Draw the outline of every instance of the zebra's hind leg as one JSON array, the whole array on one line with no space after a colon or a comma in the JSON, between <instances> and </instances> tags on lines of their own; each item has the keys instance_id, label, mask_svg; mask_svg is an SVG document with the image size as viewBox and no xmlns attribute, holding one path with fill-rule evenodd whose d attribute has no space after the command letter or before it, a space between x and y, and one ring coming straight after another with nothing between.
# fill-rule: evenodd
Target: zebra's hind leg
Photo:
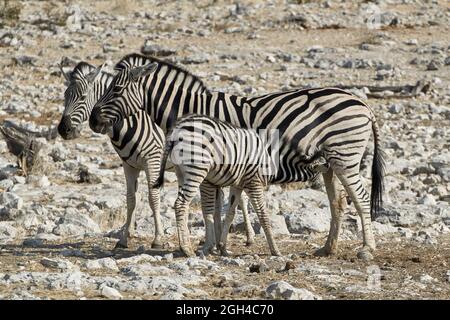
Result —
<instances>
[{"instance_id":1,"label":"zebra's hind leg","mask_svg":"<svg viewBox=\"0 0 450 320\"><path fill-rule=\"evenodd\" d=\"M188 220L188 209L191 202L208 172L208 168L199 165L195 166L187 166L176 167L176 173L178 181L178 195L174 205L177 227L177 231L181 250L187 257L195 256L189 237Z\"/></svg>"},{"instance_id":2,"label":"zebra's hind leg","mask_svg":"<svg viewBox=\"0 0 450 320\"><path fill-rule=\"evenodd\" d=\"M123 166L126 180L127 194L126 192L127 204L127 218L126 222L122 228L120 238L115 247L116 248L128 248L128 239L130 234L130 230L134 225L134 214L136 203L136 194L138 186L138 178L140 170L134 168L130 166L125 162L123 162Z\"/></svg>"},{"instance_id":3,"label":"zebra's hind leg","mask_svg":"<svg viewBox=\"0 0 450 320\"><path fill-rule=\"evenodd\" d=\"M179 194L175 202L175 209L177 228L178 235L180 246L181 251L188 257L195 256L195 254L191 246L189 235L189 231L187 223L187 219L188 209L190 203L193 197L186 197L183 193L179 193Z\"/></svg>"},{"instance_id":4,"label":"zebra's hind leg","mask_svg":"<svg viewBox=\"0 0 450 320\"><path fill-rule=\"evenodd\" d=\"M229 203L229 207L226 215L221 234L221 237L219 245L219 249L222 255L227 256L228 252L226 248L227 244L227 240L228 234L236 212L236 208L241 198L242 189L239 189L234 187L230 187Z\"/></svg>"},{"instance_id":5,"label":"zebra's hind leg","mask_svg":"<svg viewBox=\"0 0 450 320\"><path fill-rule=\"evenodd\" d=\"M216 240L215 229L216 225L215 221L216 207L216 198L217 192L221 191L206 181L205 181L200 185L201 201L202 211L204 219L205 227L205 242L203 245L202 250L205 255L212 253L216 244Z\"/></svg>"},{"instance_id":6,"label":"zebra's hind leg","mask_svg":"<svg viewBox=\"0 0 450 320\"><path fill-rule=\"evenodd\" d=\"M376 247L375 239L373 234L370 211L370 196L363 185L360 176L359 171L351 170L336 173L341 182L352 200L361 219L363 234L363 247L358 253L358 258L365 260L371 260L373 257L370 251L374 251Z\"/></svg>"},{"instance_id":7,"label":"zebra's hind leg","mask_svg":"<svg viewBox=\"0 0 450 320\"><path fill-rule=\"evenodd\" d=\"M248 208L248 198L245 194L241 194L239 205L239 206L242 211L247 240L246 241L246 246L251 246L255 241L254 236L255 238L255 234L249 217Z\"/></svg>"},{"instance_id":8,"label":"zebra's hind leg","mask_svg":"<svg viewBox=\"0 0 450 320\"><path fill-rule=\"evenodd\" d=\"M269 246L271 254L275 256L280 256L281 254L275 242L273 237L270 219L266 209L265 211L265 206L263 194L264 194L264 186L260 183L254 183L254 184L245 188L246 193L249 197L254 209L256 212L259 219L261 225L263 229Z\"/></svg>"},{"instance_id":9,"label":"zebra's hind leg","mask_svg":"<svg viewBox=\"0 0 450 320\"><path fill-rule=\"evenodd\" d=\"M338 178L334 173L335 172L331 169L324 173L323 174L324 182L330 204L331 217L330 228L327 240L325 246L316 251L315 254L317 256L326 256L331 255L336 253L338 248L338 239L341 229L341 225L343 212L346 206L346 202L345 193L343 197L343 190Z\"/></svg>"},{"instance_id":10,"label":"zebra's hind leg","mask_svg":"<svg viewBox=\"0 0 450 320\"><path fill-rule=\"evenodd\" d=\"M148 187L148 191L149 203L153 214L154 220L154 224L155 232L153 241L151 247L155 249L160 249L163 247L162 242L162 237L163 233L162 228L160 213L160 190L152 187L155 182L159 166L159 158L157 164L153 166L149 163L146 168L146 172Z\"/></svg>"}]
</instances>

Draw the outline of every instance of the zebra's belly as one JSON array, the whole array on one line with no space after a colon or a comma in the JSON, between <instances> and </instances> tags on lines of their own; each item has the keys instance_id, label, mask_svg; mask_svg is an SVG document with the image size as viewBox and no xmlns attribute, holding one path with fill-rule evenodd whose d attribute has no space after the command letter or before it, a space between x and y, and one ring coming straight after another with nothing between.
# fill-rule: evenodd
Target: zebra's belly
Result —
<instances>
[{"instance_id":1,"label":"zebra's belly","mask_svg":"<svg viewBox=\"0 0 450 320\"><path fill-rule=\"evenodd\" d=\"M226 166L222 166L211 169L205 179L205 180L214 185L218 187L224 187L233 186L240 187L244 188L250 181L250 180L256 176L256 172L250 168L234 165L228 165Z\"/></svg>"}]
</instances>

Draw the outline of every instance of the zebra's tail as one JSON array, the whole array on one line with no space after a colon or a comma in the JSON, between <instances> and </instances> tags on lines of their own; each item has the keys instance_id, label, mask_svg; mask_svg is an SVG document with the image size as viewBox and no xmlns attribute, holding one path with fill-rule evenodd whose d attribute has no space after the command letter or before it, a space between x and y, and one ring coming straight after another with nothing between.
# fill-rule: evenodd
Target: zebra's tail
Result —
<instances>
[{"instance_id":1,"label":"zebra's tail","mask_svg":"<svg viewBox=\"0 0 450 320\"><path fill-rule=\"evenodd\" d=\"M382 197L384 189L384 183L385 167L384 152L381 150L380 145L379 129L378 125L374 116L373 115L372 124L372 128L374 136L374 151L372 167L372 184L371 188L370 211L372 222L376 218L378 214L383 202Z\"/></svg>"},{"instance_id":2,"label":"zebra's tail","mask_svg":"<svg viewBox=\"0 0 450 320\"><path fill-rule=\"evenodd\" d=\"M170 138L169 134L168 136L162 157L159 174L158 178L152 187L155 188L160 188L163 186L164 182L164 175L168 157L169 153L170 153L174 146L174 141Z\"/></svg>"}]
</instances>

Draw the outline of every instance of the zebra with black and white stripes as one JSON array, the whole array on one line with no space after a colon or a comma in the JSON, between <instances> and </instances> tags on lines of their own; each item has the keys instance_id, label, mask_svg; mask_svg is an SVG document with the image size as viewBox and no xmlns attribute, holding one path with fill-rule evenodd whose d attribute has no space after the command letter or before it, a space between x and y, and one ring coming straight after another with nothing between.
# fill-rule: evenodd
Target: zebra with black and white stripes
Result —
<instances>
[{"instance_id":1,"label":"zebra with black and white stripes","mask_svg":"<svg viewBox=\"0 0 450 320\"><path fill-rule=\"evenodd\" d=\"M158 188L162 186L166 162L170 157L170 162L174 165L178 180L178 194L175 205L178 233L181 249L187 256L195 255L190 243L187 225L187 214L189 205L200 187L202 202L202 209L208 217L212 217L215 209L214 196L219 188L230 186L230 204L223 229L220 230L220 216L214 218L219 220L205 221L207 239L220 239L219 243L222 254L227 255L226 245L227 235L234 216L235 210L243 190L248 195L266 236L272 255L280 255L280 251L274 241L271 229L270 220L266 210L263 196L266 186L271 183L275 173L272 158L267 149L268 142L259 135L255 130L239 128L225 122L203 115L191 114L181 118L168 134L158 182L153 186ZM302 160L301 164L294 168L298 175L303 177L304 181L314 178L320 172L324 172L328 170L326 163L318 163L312 160L308 161ZM214 247L214 242L204 244L203 250L207 252ZM214 222L216 227L214 231Z\"/></svg>"},{"instance_id":2,"label":"zebra with black and white stripes","mask_svg":"<svg viewBox=\"0 0 450 320\"><path fill-rule=\"evenodd\" d=\"M160 217L160 191L151 187L155 181L159 168L165 136L161 129L149 118L145 112L138 112L120 121L103 133L107 133L115 150L122 160L122 164L126 180L127 218L118 241L116 247L127 247L130 234L134 228L136 200L136 194L138 187L138 178L140 171L145 170L149 192L149 203L154 217L155 233L151 248L161 248L163 232ZM79 62L70 74L65 73L61 66L61 71L67 81L67 88L65 92L65 108L58 129L59 134L66 140L74 139L79 136L81 126L89 118L92 108L105 91L114 76L86 62Z\"/></svg>"},{"instance_id":3,"label":"zebra with black and white stripes","mask_svg":"<svg viewBox=\"0 0 450 320\"><path fill-rule=\"evenodd\" d=\"M137 54L129 54L116 64L117 77L122 79L120 85L113 81L105 94L97 103L89 119L90 127L97 132L140 110L146 110L158 126L166 133L183 114L194 113L208 115L244 128L265 129L274 129L278 130L282 143L280 147L277 175L272 182L280 183L291 182L300 180L293 169L299 162L299 153L308 159L320 152L330 165L330 170L323 174L332 216L329 235L325 246L316 253L321 254L332 254L336 252L341 225L341 220L339 182L342 184L354 203L362 222L363 236L363 246L357 256L370 256L370 252L376 248L371 222L382 203L384 162L380 144L379 130L373 111L360 99L347 91L336 88L296 89L249 98L219 92L214 93L198 90L193 84L193 75L183 69L157 59ZM374 141L374 154L372 168L372 187L370 195L362 184L360 173L360 163L373 131ZM155 71L154 63L158 64Z\"/></svg>"},{"instance_id":4,"label":"zebra with black and white stripes","mask_svg":"<svg viewBox=\"0 0 450 320\"><path fill-rule=\"evenodd\" d=\"M76 138L80 135L80 131L82 124L88 120L93 107L106 90L113 78L112 74L105 72L86 62L83 61L78 63L70 73L66 73L60 64L60 69L62 74L66 80L66 89L64 95L64 109L62 117L58 126L58 132L63 139L70 140Z\"/></svg>"},{"instance_id":5,"label":"zebra with black and white stripes","mask_svg":"<svg viewBox=\"0 0 450 320\"><path fill-rule=\"evenodd\" d=\"M161 239L163 233L160 218L160 197L159 190L152 188L153 181L159 172L159 167L164 141L164 134L145 112L138 112L115 124L110 130L106 130L101 133L107 133L114 148L121 159L126 181L127 219L122 229L122 233L116 247L127 247L129 235L133 231L135 223L136 194L138 187L137 181L140 171L144 170L146 174L149 193L149 203L154 216L155 234L152 244L152 248L160 248L162 244ZM71 73L65 73L61 66L61 71L67 81L67 88L65 92L65 108L58 127L58 132L63 139L70 140L78 137L83 123L88 120L93 106L106 90L114 76L86 62L79 62ZM243 199L240 203L244 218L248 245L254 243L254 233L248 217L247 204ZM221 208L222 190L215 195L219 200L217 205ZM201 82L197 81L200 89L204 87Z\"/></svg>"}]
</instances>

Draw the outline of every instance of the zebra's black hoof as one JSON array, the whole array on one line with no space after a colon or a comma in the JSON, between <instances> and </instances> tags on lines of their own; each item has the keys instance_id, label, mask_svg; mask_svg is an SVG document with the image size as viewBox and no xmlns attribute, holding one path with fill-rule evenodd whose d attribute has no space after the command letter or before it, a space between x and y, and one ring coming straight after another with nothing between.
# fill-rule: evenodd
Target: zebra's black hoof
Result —
<instances>
[{"instance_id":1,"label":"zebra's black hoof","mask_svg":"<svg viewBox=\"0 0 450 320\"><path fill-rule=\"evenodd\" d=\"M181 251L184 256L189 258L190 257L195 257L196 255L194 251L190 248L181 248Z\"/></svg>"},{"instance_id":2,"label":"zebra's black hoof","mask_svg":"<svg viewBox=\"0 0 450 320\"><path fill-rule=\"evenodd\" d=\"M364 248L357 252L357 258L358 258L364 261L370 261L374 258L372 254L369 249Z\"/></svg>"}]
</instances>

